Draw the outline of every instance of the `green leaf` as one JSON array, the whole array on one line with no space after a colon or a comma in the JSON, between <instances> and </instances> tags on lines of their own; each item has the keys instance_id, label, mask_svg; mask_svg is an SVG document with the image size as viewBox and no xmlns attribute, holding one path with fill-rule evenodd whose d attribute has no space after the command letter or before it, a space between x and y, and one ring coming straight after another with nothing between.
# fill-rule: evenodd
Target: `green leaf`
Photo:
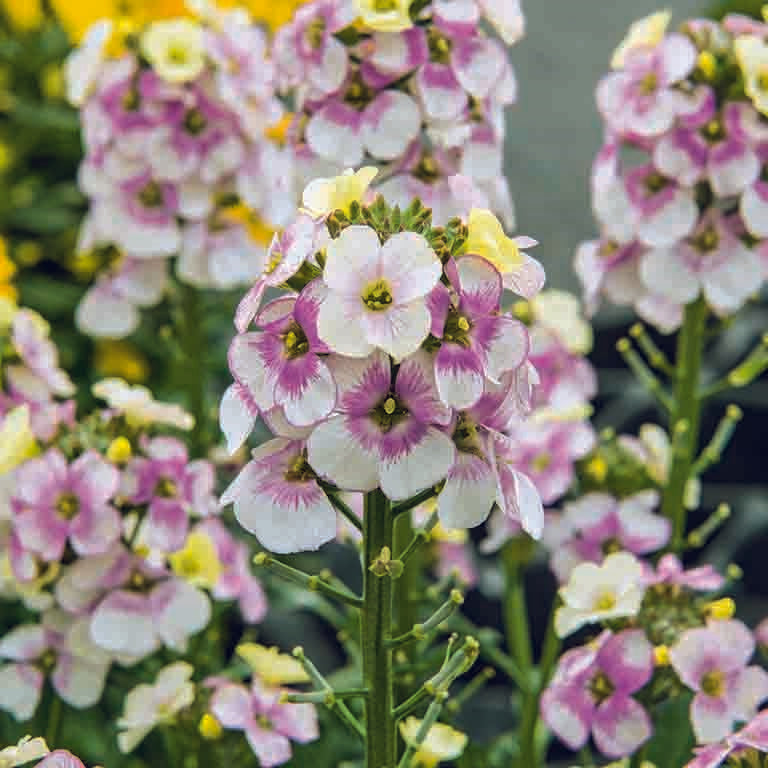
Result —
<instances>
[{"instance_id":1,"label":"green leaf","mask_svg":"<svg viewBox=\"0 0 768 768\"><path fill-rule=\"evenodd\" d=\"M691 757L692 751L695 744L689 717L689 710L692 694L686 693L681 696L672 700L668 701L656 708L654 715L654 735L647 748L646 759L660 768L677 768L686 764Z\"/></svg>"}]
</instances>

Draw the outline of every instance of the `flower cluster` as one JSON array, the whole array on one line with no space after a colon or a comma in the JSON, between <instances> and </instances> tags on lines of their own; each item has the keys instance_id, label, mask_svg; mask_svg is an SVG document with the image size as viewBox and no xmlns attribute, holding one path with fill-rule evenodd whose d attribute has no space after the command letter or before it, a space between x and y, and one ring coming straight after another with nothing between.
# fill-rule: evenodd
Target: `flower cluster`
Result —
<instances>
[{"instance_id":1,"label":"flower cluster","mask_svg":"<svg viewBox=\"0 0 768 768\"><path fill-rule=\"evenodd\" d=\"M247 283L262 271L272 228L284 224L295 209L295 199L285 180L290 177L291 154L268 135L283 113L273 93L274 69L268 58L265 32L243 10L221 11L205 7L201 20L187 17L156 20L125 35L119 24L107 19L92 26L82 44L67 61L69 100L80 109L86 155L79 172L79 183L91 206L81 229L79 250L94 252L103 268L77 310L78 326L91 335L117 337L129 334L138 324L138 308L156 304L164 294L169 256L177 256L176 275L185 283L222 289Z\"/></svg>"},{"instance_id":2,"label":"flower cluster","mask_svg":"<svg viewBox=\"0 0 768 768\"><path fill-rule=\"evenodd\" d=\"M667 33L670 14L662 11L634 24L612 60L613 72L604 77L597 88L597 101L606 129L606 140L595 161L592 178L592 202L601 230L600 239L580 245L575 262L589 306L594 309L601 294L617 304L629 305L661 330L674 330L681 322L681 307L701 296L712 311L721 316L734 314L763 283L768 263L765 256L767 196L764 180L768 141L763 118L767 108L761 84L768 56L767 28L732 16L719 23L700 19L684 23L679 32Z\"/></svg>"},{"instance_id":3,"label":"flower cluster","mask_svg":"<svg viewBox=\"0 0 768 768\"><path fill-rule=\"evenodd\" d=\"M240 304L236 319L239 332L230 346L229 363L235 380L222 401L221 422L231 450L240 447L259 414L276 438L261 445L221 500L234 503L236 517L269 549L280 553L316 548L337 535L334 489L366 493L378 487L393 501L405 500L434 487L440 521L448 528L471 528L485 521L494 504L537 537L544 519L539 496L529 478L509 464L515 445L509 434L529 410L535 370L529 360L529 334L524 324L500 309L504 285L518 286L531 263L488 211L473 210L467 224L456 218L443 227L432 226L430 212L417 199L405 210L388 206L380 195L372 205L365 205L366 183L376 173L366 169L333 179L315 180L304 193L306 212L272 241L268 268ZM289 285L292 292L260 305L267 286Z\"/></svg>"},{"instance_id":4,"label":"flower cluster","mask_svg":"<svg viewBox=\"0 0 768 768\"><path fill-rule=\"evenodd\" d=\"M67 427L40 454L18 464L12 473L3 515L7 520L2 546L4 596L22 598L37 620L17 625L0 639L0 707L20 720L30 719L38 706L44 681L48 676L58 696L75 708L91 707L99 701L112 664L133 665L163 647L183 653L189 637L206 627L211 616L211 599L238 600L246 621L258 622L267 610L264 594L249 569L245 545L236 541L217 517L214 468L207 460L190 460L184 442L165 433L164 425L191 427L189 416L176 406L156 402L143 387L132 388L114 379L97 384L93 390L110 405Z\"/></svg>"},{"instance_id":5,"label":"flower cluster","mask_svg":"<svg viewBox=\"0 0 768 768\"><path fill-rule=\"evenodd\" d=\"M690 690L690 720L697 744L710 744L726 739L718 754L724 755L739 742L731 733L736 724L750 719L768 696L768 674L759 666L749 664L756 648L753 633L741 622L732 618L734 607L731 599L711 600L702 595L722 588L724 580L710 565L686 571L674 555L663 555L655 569L624 550L607 556L600 566L588 561L575 566L560 593L563 603L556 613L555 626L560 637L597 622L607 628L593 642L565 653L541 702L542 716L554 733L574 750L582 747L591 733L599 750L608 757L629 756L652 736L652 727L648 709ZM646 542L634 549L648 551L661 545L668 534L656 522L657 546ZM608 499L591 499L601 517L600 503L608 504ZM570 515L588 512L587 502ZM714 747L702 749L702 755L714 755ZM639 517L650 514L640 508ZM613 512L618 518L621 506Z\"/></svg>"},{"instance_id":6,"label":"flower cluster","mask_svg":"<svg viewBox=\"0 0 768 768\"><path fill-rule=\"evenodd\" d=\"M481 27L483 20L489 22L509 46L521 37L525 23L518 0L471 0L464 2L405 0L383 3L370 0L314 0L299 8L291 22L276 33L274 51L279 92L292 100L296 113L288 134L296 153L296 172L300 181L365 163L385 168L380 191L392 203L404 207L416 196L433 209L435 223L443 224L452 216L466 214L471 206L494 209L509 228L514 224L514 209L502 170L505 127L504 108L516 100L517 85L502 42L487 36ZM463 173L463 182L450 178Z\"/></svg>"},{"instance_id":7,"label":"flower cluster","mask_svg":"<svg viewBox=\"0 0 768 768\"><path fill-rule=\"evenodd\" d=\"M66 750L60 750L50 751L44 739L40 737L33 738L26 736L15 745L0 749L0 768L14 768L36 761L35 768L86 768L81 760Z\"/></svg>"}]
</instances>

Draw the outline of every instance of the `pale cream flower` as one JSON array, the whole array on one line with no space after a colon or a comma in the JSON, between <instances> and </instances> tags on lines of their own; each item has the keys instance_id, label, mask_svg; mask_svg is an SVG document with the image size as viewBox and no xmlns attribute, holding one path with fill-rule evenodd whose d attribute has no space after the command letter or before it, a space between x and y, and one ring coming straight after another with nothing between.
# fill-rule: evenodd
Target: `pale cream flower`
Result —
<instances>
[{"instance_id":1,"label":"pale cream flower","mask_svg":"<svg viewBox=\"0 0 768 768\"><path fill-rule=\"evenodd\" d=\"M191 19L170 19L153 22L142 35L141 43L142 51L158 75L168 82L175 83L188 82L198 77L205 65L205 53L203 27Z\"/></svg>"},{"instance_id":2,"label":"pale cream flower","mask_svg":"<svg viewBox=\"0 0 768 768\"><path fill-rule=\"evenodd\" d=\"M666 10L656 12L644 18L634 22L630 27L626 36L613 53L611 63L612 69L620 69L624 66L627 54L635 48L644 47L652 48L658 45L664 38L671 19L671 11Z\"/></svg>"},{"instance_id":3,"label":"pale cream flower","mask_svg":"<svg viewBox=\"0 0 768 768\"><path fill-rule=\"evenodd\" d=\"M417 749L414 755L413 764L425 768L435 768L440 762L458 759L463 753L468 741L467 735L445 724L435 723L429 730L425 740ZM422 721L414 717L409 717L399 725L401 735L406 744L414 744Z\"/></svg>"},{"instance_id":4,"label":"pale cream flower","mask_svg":"<svg viewBox=\"0 0 768 768\"><path fill-rule=\"evenodd\" d=\"M531 310L536 323L551 331L566 347L572 353L582 355L589 353L592 347L593 337L591 325L585 320L581 303L577 297L567 292L554 290L548 290L540 293L530 301Z\"/></svg>"},{"instance_id":5,"label":"pale cream flower","mask_svg":"<svg viewBox=\"0 0 768 768\"><path fill-rule=\"evenodd\" d=\"M13 768L41 758L48 754L50 751L44 739L40 737L32 738L29 736L25 736L14 746L10 746L0 750L0 768Z\"/></svg>"},{"instance_id":6,"label":"pale cream flower","mask_svg":"<svg viewBox=\"0 0 768 768\"><path fill-rule=\"evenodd\" d=\"M267 686L278 687L282 685L308 682L309 678L302 665L292 656L280 653L278 648L274 647L269 648L255 643L242 643L236 647L237 654L250 666L256 676Z\"/></svg>"},{"instance_id":7,"label":"pale cream flower","mask_svg":"<svg viewBox=\"0 0 768 768\"><path fill-rule=\"evenodd\" d=\"M326 216L339 208L348 214L351 202L362 202L365 195L371 183L378 173L378 169L371 167L364 167L355 172L350 169L346 171L341 175L333 178L322 178L313 180L305 189L303 195L303 207L311 215L315 217Z\"/></svg>"},{"instance_id":8,"label":"pale cream flower","mask_svg":"<svg viewBox=\"0 0 768 768\"><path fill-rule=\"evenodd\" d=\"M130 752L158 725L171 723L179 712L192 704L195 696L195 686L190 680L195 668L185 662L178 662L163 668L159 673L154 684L141 684L132 689L126 696L122 716L116 723L120 730L117 737L120 751L125 754Z\"/></svg>"},{"instance_id":9,"label":"pale cream flower","mask_svg":"<svg viewBox=\"0 0 768 768\"><path fill-rule=\"evenodd\" d=\"M355 0L355 5L365 26L378 31L396 32L404 30L414 26L409 11L411 0Z\"/></svg>"},{"instance_id":10,"label":"pale cream flower","mask_svg":"<svg viewBox=\"0 0 768 768\"><path fill-rule=\"evenodd\" d=\"M8 412L0 423L0 477L36 454L38 450L36 440L31 428L29 406L25 404L17 407Z\"/></svg>"},{"instance_id":11,"label":"pale cream flower","mask_svg":"<svg viewBox=\"0 0 768 768\"><path fill-rule=\"evenodd\" d=\"M130 386L124 380L116 378L108 378L95 383L92 388L93 394L107 403L109 407L123 414L130 424L137 427L152 424L161 424L175 427L184 430L191 430L194 425L194 418L178 405L159 402L154 399L150 390L142 386Z\"/></svg>"},{"instance_id":12,"label":"pale cream flower","mask_svg":"<svg viewBox=\"0 0 768 768\"><path fill-rule=\"evenodd\" d=\"M734 44L735 54L743 74L745 91L758 111L764 115L768 115L768 43L758 36L748 35L737 38Z\"/></svg>"},{"instance_id":13,"label":"pale cream flower","mask_svg":"<svg viewBox=\"0 0 768 768\"><path fill-rule=\"evenodd\" d=\"M639 610L644 594L642 566L635 556L626 552L619 552L607 556L601 565L589 562L581 563L572 570L568 583L558 590L564 604L556 612L555 627L558 637L565 637L585 625L611 619L635 616Z\"/></svg>"}]
</instances>

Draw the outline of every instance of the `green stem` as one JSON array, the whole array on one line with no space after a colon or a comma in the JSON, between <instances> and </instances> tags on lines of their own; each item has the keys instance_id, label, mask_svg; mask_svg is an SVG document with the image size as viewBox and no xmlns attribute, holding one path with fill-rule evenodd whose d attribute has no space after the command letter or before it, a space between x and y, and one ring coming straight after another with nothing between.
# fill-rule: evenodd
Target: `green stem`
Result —
<instances>
[{"instance_id":1,"label":"green stem","mask_svg":"<svg viewBox=\"0 0 768 768\"><path fill-rule=\"evenodd\" d=\"M369 691L366 697L366 768L394 768L397 760L397 746L395 722L392 715L393 705L393 690L391 650L386 646L390 639L392 618L392 579L388 574L378 575L370 568L379 558L385 546L391 551L393 546L393 523L390 502L379 489L366 494L363 525L363 556L364 594L361 618L361 639L364 687Z\"/></svg>"},{"instance_id":2,"label":"green stem","mask_svg":"<svg viewBox=\"0 0 768 768\"><path fill-rule=\"evenodd\" d=\"M704 348L707 308L704 298L700 299L686 306L683 325L678 337L676 365L677 369L677 381L674 394L674 401L670 419L670 437L677 435L676 448L673 452L668 481L662 498L662 513L673 522L673 533L669 549L678 552L685 546L686 514L684 497L698 445L701 410L701 399L699 391L702 358Z\"/></svg>"},{"instance_id":3,"label":"green stem","mask_svg":"<svg viewBox=\"0 0 768 768\"><path fill-rule=\"evenodd\" d=\"M205 362L208 351L205 337L202 298L197 288L180 282L181 308L179 343L183 354L182 385L186 392L187 408L195 420L195 425L190 435L190 450L193 457L205 456L207 431L206 390L206 367Z\"/></svg>"},{"instance_id":4,"label":"green stem","mask_svg":"<svg viewBox=\"0 0 768 768\"><path fill-rule=\"evenodd\" d=\"M509 653L526 676L530 676L533 665L532 648L524 583L523 565L512 548L508 547L501 553L506 582L504 613L506 636ZM535 768L534 730L538 711L538 702L537 691L528 687L522 692L522 709L518 737L520 754L518 764L522 768Z\"/></svg>"},{"instance_id":5,"label":"green stem","mask_svg":"<svg viewBox=\"0 0 768 768\"><path fill-rule=\"evenodd\" d=\"M418 544L422 542L415 535L411 511L396 517L394 525L394 540L396 557L400 557L400 552L406 556L402 559L404 568L401 577L394 583L394 606L395 614L394 635L398 637L407 634L417 622L417 597L419 590L423 560ZM405 676L399 675L396 687L396 696L398 700L405 698L409 688L410 676L407 672ZM413 648L403 648L398 651L398 658L406 664L413 662ZM415 541L415 546L410 547Z\"/></svg>"},{"instance_id":6,"label":"green stem","mask_svg":"<svg viewBox=\"0 0 768 768\"><path fill-rule=\"evenodd\" d=\"M52 692L52 697L48 712L48 719L45 738L47 743L52 750L56 750L59 737L59 733L63 710L63 705L62 701L55 692Z\"/></svg>"}]
</instances>

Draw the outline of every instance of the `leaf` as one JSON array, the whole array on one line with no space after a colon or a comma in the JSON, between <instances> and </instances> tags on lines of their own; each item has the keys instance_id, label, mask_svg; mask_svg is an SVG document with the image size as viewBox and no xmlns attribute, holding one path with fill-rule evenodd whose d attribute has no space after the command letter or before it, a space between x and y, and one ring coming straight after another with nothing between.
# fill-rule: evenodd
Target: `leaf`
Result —
<instances>
[{"instance_id":1,"label":"leaf","mask_svg":"<svg viewBox=\"0 0 768 768\"><path fill-rule=\"evenodd\" d=\"M686 693L657 707L654 714L654 734L647 747L646 758L658 768L679 768L689 760L695 743L689 719L689 710L692 694Z\"/></svg>"}]
</instances>

